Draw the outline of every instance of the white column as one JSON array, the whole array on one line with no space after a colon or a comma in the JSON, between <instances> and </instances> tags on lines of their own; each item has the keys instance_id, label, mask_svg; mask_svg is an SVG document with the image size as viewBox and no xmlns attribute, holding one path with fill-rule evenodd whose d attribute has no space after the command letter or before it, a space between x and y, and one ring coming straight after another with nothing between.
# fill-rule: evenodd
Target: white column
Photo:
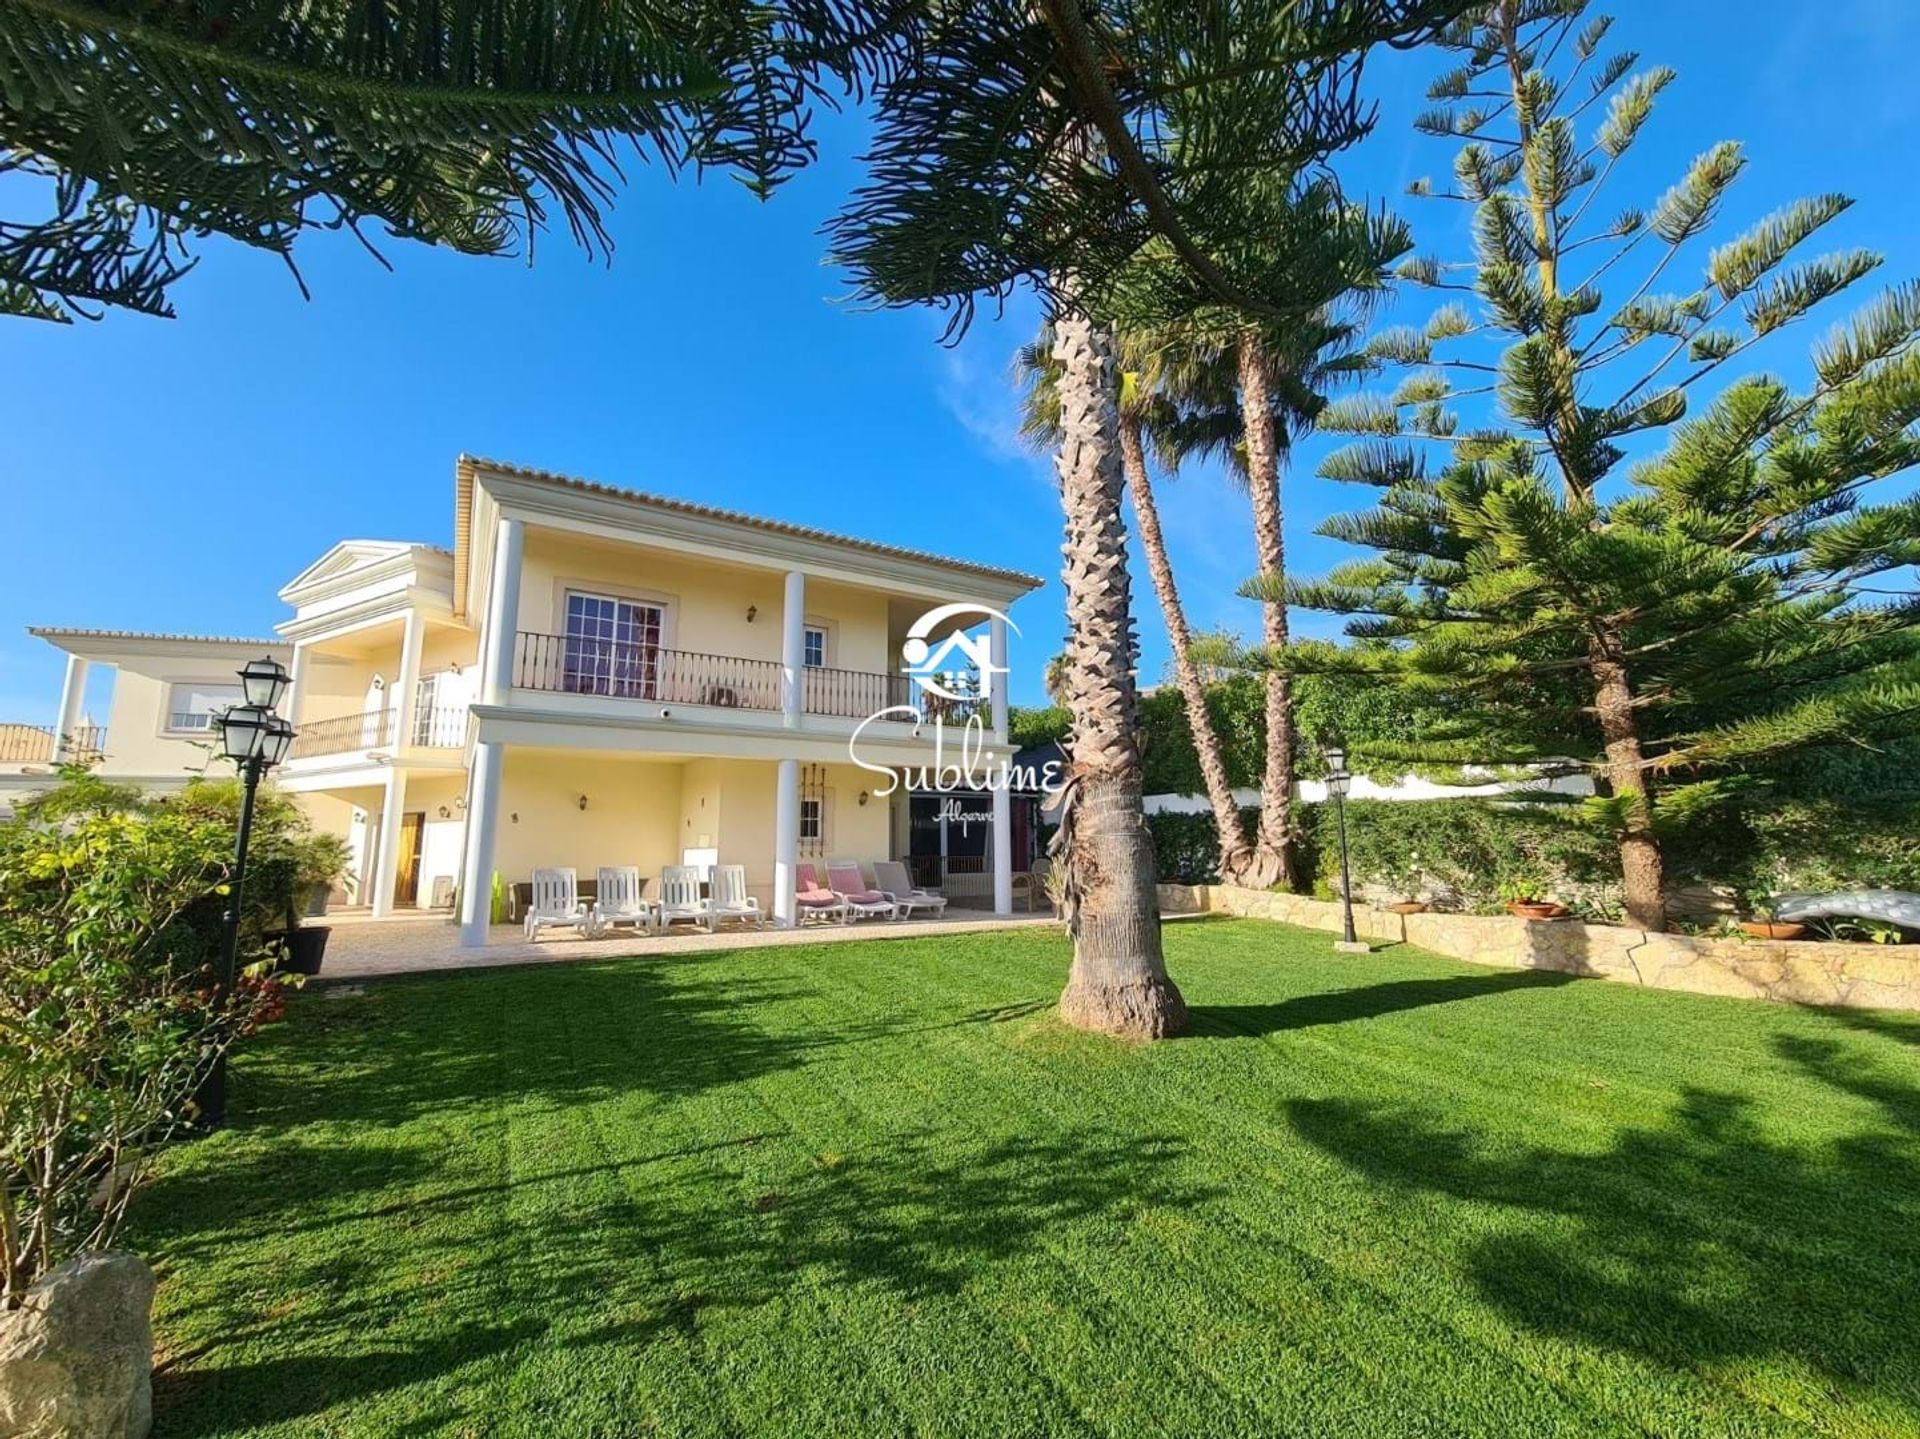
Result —
<instances>
[{"instance_id":1,"label":"white column","mask_svg":"<svg viewBox=\"0 0 1920 1439\"><path fill-rule=\"evenodd\" d=\"M777 765L775 820L775 853L773 906L776 924L779 928L794 928L797 918L796 889L800 823L799 764L796 759L781 759Z\"/></svg>"},{"instance_id":2,"label":"white column","mask_svg":"<svg viewBox=\"0 0 1920 1439\"><path fill-rule=\"evenodd\" d=\"M387 772L376 843L371 908L376 919L393 913L400 837L404 811L405 774L391 767Z\"/></svg>"},{"instance_id":3,"label":"white column","mask_svg":"<svg viewBox=\"0 0 1920 1439\"><path fill-rule=\"evenodd\" d=\"M309 645L296 643L292 649L290 672L290 683L284 703L284 713L289 722L298 727L302 718L302 708L309 668Z\"/></svg>"},{"instance_id":4,"label":"white column","mask_svg":"<svg viewBox=\"0 0 1920 1439\"><path fill-rule=\"evenodd\" d=\"M994 914L1002 916L1012 915L1012 851L1011 796L1009 788L1004 785L991 791L992 812L991 846L992 850Z\"/></svg>"},{"instance_id":5,"label":"white column","mask_svg":"<svg viewBox=\"0 0 1920 1439\"><path fill-rule=\"evenodd\" d=\"M395 729L393 743L396 749L413 742L413 730L422 651L424 644L424 619L418 610L410 610L405 621L398 681L398 693L393 706Z\"/></svg>"},{"instance_id":6,"label":"white column","mask_svg":"<svg viewBox=\"0 0 1920 1439\"><path fill-rule=\"evenodd\" d=\"M1008 662L1007 622L997 615L990 620L989 643L989 658L992 669L986 678L990 687L992 731L995 743L1006 744L1008 736L1010 676L1007 672Z\"/></svg>"},{"instance_id":7,"label":"white column","mask_svg":"<svg viewBox=\"0 0 1920 1439\"><path fill-rule=\"evenodd\" d=\"M804 645L805 575L793 570L785 575L782 620L782 705L784 723L790 727L798 725L804 704Z\"/></svg>"},{"instance_id":8,"label":"white column","mask_svg":"<svg viewBox=\"0 0 1920 1439\"><path fill-rule=\"evenodd\" d=\"M483 670L481 702L488 705L503 704L512 685L524 540L524 523L517 518L503 517L498 526L483 642Z\"/></svg>"},{"instance_id":9,"label":"white column","mask_svg":"<svg viewBox=\"0 0 1920 1439\"><path fill-rule=\"evenodd\" d=\"M55 763L64 762L73 751L72 739L80 726L84 710L85 690L91 666L88 659L69 653L62 687L58 722L53 741L52 758Z\"/></svg>"},{"instance_id":10,"label":"white column","mask_svg":"<svg viewBox=\"0 0 1920 1439\"><path fill-rule=\"evenodd\" d=\"M496 741L482 741L474 745L469 804L466 817L465 858L460 893L460 944L466 948L482 947L488 942L497 821L501 795L504 746Z\"/></svg>"}]
</instances>

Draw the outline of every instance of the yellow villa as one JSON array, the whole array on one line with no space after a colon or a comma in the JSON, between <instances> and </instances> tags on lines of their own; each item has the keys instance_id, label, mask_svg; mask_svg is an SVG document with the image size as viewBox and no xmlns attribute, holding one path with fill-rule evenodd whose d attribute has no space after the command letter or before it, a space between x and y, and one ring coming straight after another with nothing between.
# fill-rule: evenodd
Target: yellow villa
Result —
<instances>
[{"instance_id":1,"label":"yellow villa","mask_svg":"<svg viewBox=\"0 0 1920 1439\"><path fill-rule=\"evenodd\" d=\"M810 860L911 858L938 804L942 855L951 816L980 858L980 901L1005 914L1031 843L1005 787L968 786L964 805L910 794L888 776L960 761L963 744L978 774L1008 760L1005 611L1041 582L1025 574L465 456L457 462L452 547L349 539L335 545L279 592L291 612L274 642L36 629L70 655L58 730L0 729L17 753L0 790L31 790L54 758L100 758L102 773L158 786L204 764L210 715L238 698L233 672L244 659L275 652L294 676L284 708L298 734L275 782L301 798L318 825L346 836L353 855L354 898L375 914L457 907L462 944L486 943L492 883L523 884L537 867L570 867L589 878L603 865L740 864L760 905L781 925L795 922L795 869ZM928 700L901 660L952 651L986 656L979 701ZM119 672L104 738L81 710L89 666L105 662Z\"/></svg>"}]
</instances>

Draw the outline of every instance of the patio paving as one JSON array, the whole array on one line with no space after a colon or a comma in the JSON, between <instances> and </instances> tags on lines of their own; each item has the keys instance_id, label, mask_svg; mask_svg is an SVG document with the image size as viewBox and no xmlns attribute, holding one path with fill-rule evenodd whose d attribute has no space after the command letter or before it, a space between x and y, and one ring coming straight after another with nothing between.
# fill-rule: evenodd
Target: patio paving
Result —
<instances>
[{"instance_id":1,"label":"patio paving","mask_svg":"<svg viewBox=\"0 0 1920 1439\"><path fill-rule=\"evenodd\" d=\"M592 941L566 933L527 942L519 925L493 925L485 948L461 949L456 924L450 917L373 919L363 914L333 915L321 922L332 927L322 973L315 982L368 980L392 976L661 954L905 938L1054 925L1054 915L1045 912L1004 917L982 914L969 918L862 922L854 925L817 925L798 930L726 928L715 934L683 928L662 936L624 934Z\"/></svg>"}]
</instances>

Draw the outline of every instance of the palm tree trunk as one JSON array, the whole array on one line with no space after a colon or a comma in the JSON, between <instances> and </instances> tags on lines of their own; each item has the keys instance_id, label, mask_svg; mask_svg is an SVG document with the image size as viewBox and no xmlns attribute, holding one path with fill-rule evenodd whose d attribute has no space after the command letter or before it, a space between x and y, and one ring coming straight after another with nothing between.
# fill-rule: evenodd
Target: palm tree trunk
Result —
<instances>
[{"instance_id":1,"label":"palm tree trunk","mask_svg":"<svg viewBox=\"0 0 1920 1439\"><path fill-rule=\"evenodd\" d=\"M1243 430L1256 545L1257 575L1279 582L1286 574L1278 468L1278 445L1272 407L1266 350L1257 333L1244 332L1237 347ZM1291 887L1293 880L1291 806L1293 779L1293 730L1290 675L1270 669L1265 678L1266 755L1261 788L1261 811L1253 854L1242 872L1241 882L1256 888ZM1287 607L1283 600L1270 600L1263 605L1263 643L1271 649L1287 645L1289 637Z\"/></svg>"},{"instance_id":2,"label":"palm tree trunk","mask_svg":"<svg viewBox=\"0 0 1920 1439\"><path fill-rule=\"evenodd\" d=\"M1060 1001L1061 1017L1075 1027L1132 1038L1158 1038L1186 1028L1185 1002L1164 968L1152 846L1142 810L1142 772L1133 669L1133 635L1125 543L1115 368L1110 335L1071 309L1071 290L1055 328L1054 359L1060 364L1061 449L1056 463L1065 514L1064 582L1068 623L1066 701L1073 720L1070 787L1054 849L1060 863L1064 918L1076 944L1070 975Z\"/></svg>"},{"instance_id":3,"label":"palm tree trunk","mask_svg":"<svg viewBox=\"0 0 1920 1439\"><path fill-rule=\"evenodd\" d=\"M1119 433L1123 468L1134 507L1137 533L1146 556L1150 577L1163 613L1172 652L1177 683L1182 694L1199 765L1216 822L1219 845L1218 872L1225 878L1236 881L1250 853L1224 761L1220 742L1206 705L1205 687L1191 653L1191 637L1163 539L1145 456L1140 420L1122 416Z\"/></svg>"}]
</instances>

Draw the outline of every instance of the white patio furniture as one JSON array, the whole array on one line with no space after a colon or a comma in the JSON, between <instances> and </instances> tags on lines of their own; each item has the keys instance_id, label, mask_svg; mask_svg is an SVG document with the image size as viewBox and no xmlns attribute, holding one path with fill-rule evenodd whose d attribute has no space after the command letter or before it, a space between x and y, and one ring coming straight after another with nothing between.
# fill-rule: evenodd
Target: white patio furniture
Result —
<instances>
[{"instance_id":1,"label":"white patio furniture","mask_svg":"<svg viewBox=\"0 0 1920 1439\"><path fill-rule=\"evenodd\" d=\"M577 871L572 868L541 868L533 871L530 902L524 923L525 938L530 942L538 939L541 929L552 928L572 929L584 937L592 937L596 927L592 908L578 897Z\"/></svg>"},{"instance_id":2,"label":"white patio furniture","mask_svg":"<svg viewBox=\"0 0 1920 1439\"><path fill-rule=\"evenodd\" d=\"M878 861L873 865L876 887L893 901L901 917L909 917L917 910L926 909L937 916L943 913L949 901L940 893L919 888L912 883L905 865L898 861Z\"/></svg>"},{"instance_id":3,"label":"white patio furniture","mask_svg":"<svg viewBox=\"0 0 1920 1439\"><path fill-rule=\"evenodd\" d=\"M657 905L643 895L643 879L637 866L599 868L593 914L596 933L604 933L624 925L649 933L657 927Z\"/></svg>"},{"instance_id":4,"label":"white patio furniture","mask_svg":"<svg viewBox=\"0 0 1920 1439\"><path fill-rule=\"evenodd\" d=\"M685 865L671 865L663 868L658 912L660 933L666 933L675 922L691 923L706 929L710 933L714 932L713 914L708 902L700 894L700 871L698 867Z\"/></svg>"},{"instance_id":5,"label":"white patio furniture","mask_svg":"<svg viewBox=\"0 0 1920 1439\"><path fill-rule=\"evenodd\" d=\"M829 863L828 883L831 890L840 901L846 905L852 919L867 918L898 918L898 907L892 899L866 882L857 863L849 861Z\"/></svg>"},{"instance_id":6,"label":"white patio furniture","mask_svg":"<svg viewBox=\"0 0 1920 1439\"><path fill-rule=\"evenodd\" d=\"M751 923L756 929L764 926L764 917L758 899L748 894L744 867L739 865L715 865L711 872L711 891L708 907L712 927L724 920L735 919Z\"/></svg>"}]
</instances>

